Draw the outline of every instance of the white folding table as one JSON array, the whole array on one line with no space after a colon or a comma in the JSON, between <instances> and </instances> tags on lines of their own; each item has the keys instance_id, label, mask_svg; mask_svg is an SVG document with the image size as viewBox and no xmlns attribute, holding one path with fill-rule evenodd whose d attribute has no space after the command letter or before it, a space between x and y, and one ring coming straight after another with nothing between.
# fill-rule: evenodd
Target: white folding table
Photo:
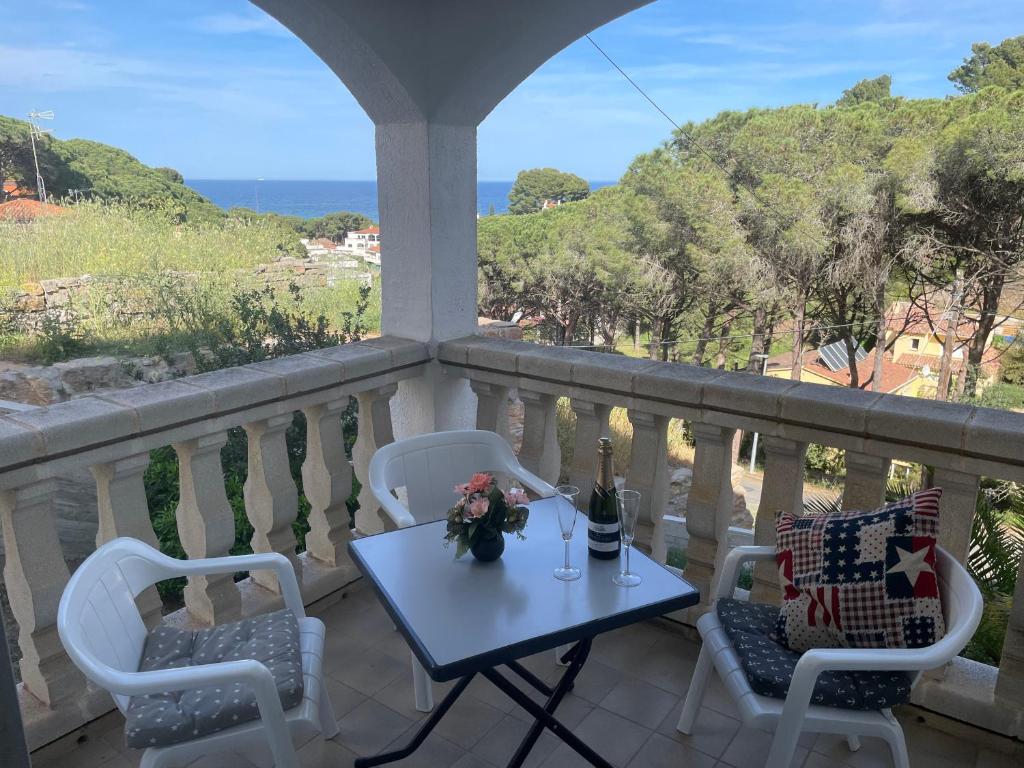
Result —
<instances>
[{"instance_id":1,"label":"white folding table","mask_svg":"<svg viewBox=\"0 0 1024 768\"><path fill-rule=\"evenodd\" d=\"M355 760L358 768L367 768L401 759L415 751L477 673L483 675L536 719L508 766L521 766L544 728L548 728L593 765L608 768L609 764L553 716L586 660L594 636L696 604L700 598L697 589L639 551L631 553L631 570L643 578L642 584L628 589L614 585L611 578L620 568L619 560L601 561L587 557L587 518L579 512L571 548L573 565L583 570L581 579L566 583L553 578L553 570L561 564L565 552L554 508L562 499L543 499L531 503L524 541L507 534L504 555L492 563L477 562L469 554L455 561L454 546L444 546L445 520L441 520L360 539L349 544L356 565L373 585L379 599L431 678L439 682L460 678L403 749ZM552 689L516 660L566 644L575 644L564 657L569 667ZM549 698L540 705L496 668L503 665Z\"/></svg>"}]
</instances>

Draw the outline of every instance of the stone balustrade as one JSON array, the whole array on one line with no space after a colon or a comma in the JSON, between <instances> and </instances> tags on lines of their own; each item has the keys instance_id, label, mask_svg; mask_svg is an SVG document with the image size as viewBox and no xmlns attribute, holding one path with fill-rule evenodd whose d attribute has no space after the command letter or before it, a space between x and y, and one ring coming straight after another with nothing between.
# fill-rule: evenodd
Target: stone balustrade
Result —
<instances>
[{"instance_id":1,"label":"stone balustrade","mask_svg":"<svg viewBox=\"0 0 1024 768\"><path fill-rule=\"evenodd\" d=\"M400 380L421 375L433 359L426 344L387 337L0 416L0 515L6 552L5 579L19 633L23 685L20 694L30 742L34 747L111 708L107 694L92 690L68 661L55 632L56 607L68 576L54 522L54 481L70 471L88 467L95 478L99 516L97 544L123 534L154 543L143 480L150 450L172 445L178 457L180 489L177 523L182 544L189 557L226 555L235 540L235 518L226 496L220 453L229 429L241 427L247 434L249 471L243 494L255 551L278 551L293 560L307 602L329 595L357 577L345 549L350 537L381 531L383 522L365 485L353 529L346 504L355 478L364 479L372 452L394 439L389 404ZM507 404L513 391L524 404L521 462L552 483L560 479L561 459L557 430L558 400L566 397L576 417L575 452L565 473L583 489L592 483L596 438L607 430L611 408L624 408L633 429L630 464L618 468L647 501L638 542L664 561L663 510L668 499L667 436L672 419L687 421L695 442L693 477L687 504L685 576L699 586L705 602L677 618L692 623L708 606L730 538L734 436L741 431L758 431L763 437L765 472L753 539L760 544L774 543L774 511L802 506L806 446L816 443L845 450L844 507L870 506L881 500L893 458L929 465L943 489L941 543L961 560L966 559L980 478L987 477L1024 482L1024 415L526 343L497 338L470 337L440 344L436 354L440 377L467 378L477 399L477 426L510 435ZM917 686L916 703L1010 736L1024 734L1024 600L1012 610L1001 669L961 660ZM280 602L276 582L224 577L190 581L185 590L185 609L170 620L207 624L261 611ZM296 515L297 495L283 435L298 410L306 419L306 455L300 478L311 509L305 552L297 554L291 524ZM753 594L758 600L778 599L778 576L770 566L754 571ZM348 464L341 415L353 397L359 402L358 436ZM159 619L160 603L151 590L139 595L139 608L149 624Z\"/></svg>"},{"instance_id":2,"label":"stone balustrade","mask_svg":"<svg viewBox=\"0 0 1024 768\"><path fill-rule=\"evenodd\" d=\"M754 535L757 544L774 544L774 513L781 508L802 510L805 453L810 442L845 450L847 473L843 495L843 508L869 508L883 501L891 460L900 459L933 467L935 484L945 488L941 504L941 544L965 562L981 477L1024 482L1024 415L964 405L944 403L619 356L498 339L469 337L440 344L438 358L448 376L469 378L479 396L478 427L502 430L493 395L518 390L525 409L522 463L552 481L561 460L553 422L558 398L566 397L577 416L576 441L568 477L583 487L591 482L596 438L606 427L610 407L625 408L633 428L632 461L624 470L627 484L642 490L648 500L646 530L638 535L657 558L665 558L665 546L659 531L668 485L665 469L667 427L671 418L687 421L695 443L693 479L687 502L687 557L684 575L702 590L702 602L683 618L691 623L708 607L728 544L732 502L733 439L737 431L760 432L764 441L765 473ZM959 658L945 673L931 674L915 690L915 703L992 730L1024 739L1024 606L1024 599L1014 602L1000 669ZM770 564L754 572L754 598L773 601L780 595L777 573ZM1017 588L1024 589L1024 567Z\"/></svg>"},{"instance_id":3,"label":"stone balustrade","mask_svg":"<svg viewBox=\"0 0 1024 768\"><path fill-rule=\"evenodd\" d=\"M293 561L307 603L336 591L358 577L345 546L352 536L347 504L355 476L365 479L369 458L378 446L393 439L388 402L399 380L420 375L431 358L426 344L386 337L131 389L88 396L64 403L0 416L0 512L5 550L4 578L19 631L21 686L19 691L29 743L33 748L111 709L112 703L106 692L92 691L67 657L56 633L57 605L69 575L55 525L54 481L71 471L89 467L95 479L99 516L97 545L122 535L156 544L143 480L151 450L172 445L178 458L180 491L176 518L181 544L190 558L227 555L236 540L235 517L226 492L220 454L230 428L244 428L248 445L248 470L244 490L245 511L254 531L250 544L255 552L277 551ZM169 618L180 623L211 624L262 611L280 602L276 580L259 573L236 584L230 575L191 579L184 591L186 610ZM311 507L306 551L297 555L292 523L298 514L298 493L290 470L285 434L299 410L306 418L306 459L301 471L304 489ZM359 400L359 434L353 453L354 472L346 457L341 415L353 397ZM160 619L161 603L152 588L137 597L141 613L149 625Z\"/></svg>"}]
</instances>

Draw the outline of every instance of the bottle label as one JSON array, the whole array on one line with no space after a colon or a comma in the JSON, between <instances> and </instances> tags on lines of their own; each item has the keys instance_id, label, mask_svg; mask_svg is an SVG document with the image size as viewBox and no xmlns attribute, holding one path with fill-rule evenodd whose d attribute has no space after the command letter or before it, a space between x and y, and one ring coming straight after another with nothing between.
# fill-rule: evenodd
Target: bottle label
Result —
<instances>
[{"instance_id":1,"label":"bottle label","mask_svg":"<svg viewBox=\"0 0 1024 768\"><path fill-rule=\"evenodd\" d=\"M594 522L589 522L588 527L588 546L596 551L611 552L615 551L619 548L620 540L620 527L618 523L605 524Z\"/></svg>"}]
</instances>

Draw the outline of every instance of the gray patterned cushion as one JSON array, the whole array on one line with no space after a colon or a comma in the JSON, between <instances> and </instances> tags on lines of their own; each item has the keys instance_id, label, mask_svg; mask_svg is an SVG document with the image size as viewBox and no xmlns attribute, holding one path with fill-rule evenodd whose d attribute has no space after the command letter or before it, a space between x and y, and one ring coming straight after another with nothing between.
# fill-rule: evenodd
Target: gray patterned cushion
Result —
<instances>
[{"instance_id":1,"label":"gray patterned cushion","mask_svg":"<svg viewBox=\"0 0 1024 768\"><path fill-rule=\"evenodd\" d=\"M761 695L782 699L786 697L800 653L789 650L771 638L779 613L779 607L723 598L718 600L716 607L718 616L738 656L753 691ZM825 671L818 676L811 699L811 704L858 710L875 710L893 707L910 699L911 676L904 672L863 672Z\"/></svg>"},{"instance_id":2,"label":"gray patterned cushion","mask_svg":"<svg viewBox=\"0 0 1024 768\"><path fill-rule=\"evenodd\" d=\"M251 659L259 661L270 670L276 683L282 706L286 710L300 703L304 694L299 629L295 615L289 610L283 610L195 632L164 626L155 628L147 638L139 668L141 672ZM127 746L138 748L164 746L197 738L258 718L259 714L253 691L245 684L229 684L192 690L133 696L127 709L125 730Z\"/></svg>"}]
</instances>

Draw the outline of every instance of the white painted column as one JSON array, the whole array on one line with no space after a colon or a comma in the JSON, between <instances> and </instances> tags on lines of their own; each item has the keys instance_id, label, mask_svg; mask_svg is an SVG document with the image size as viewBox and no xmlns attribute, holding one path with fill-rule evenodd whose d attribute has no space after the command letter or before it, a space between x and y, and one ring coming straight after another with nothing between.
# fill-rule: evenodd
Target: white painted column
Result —
<instances>
[{"instance_id":1,"label":"white painted column","mask_svg":"<svg viewBox=\"0 0 1024 768\"><path fill-rule=\"evenodd\" d=\"M363 536L384 531L380 508L369 486L368 469L373 455L378 448L394 441L391 402L396 392L396 385L392 384L357 394L358 410L357 438L352 451L354 470L361 484L358 500L359 506L355 516L356 531Z\"/></svg>"},{"instance_id":2,"label":"white painted column","mask_svg":"<svg viewBox=\"0 0 1024 768\"><path fill-rule=\"evenodd\" d=\"M940 527L939 544L948 551L962 563L966 563L969 550L980 485L979 476L936 466L934 473L934 485L943 489L939 505L940 513L939 517Z\"/></svg>"},{"instance_id":3,"label":"white painted column","mask_svg":"<svg viewBox=\"0 0 1024 768\"><path fill-rule=\"evenodd\" d=\"M581 488L578 503L580 509L587 509L595 481L598 461L598 439L609 435L609 418L611 407L604 404L573 398L570 403L576 417L573 458L569 470L569 484Z\"/></svg>"},{"instance_id":4,"label":"white painted column","mask_svg":"<svg viewBox=\"0 0 1024 768\"><path fill-rule=\"evenodd\" d=\"M419 121L378 124L376 132L378 190L382 235L382 332L429 343L434 351L438 342L474 334L477 323L476 195L476 127L471 125L445 125ZM403 437L438 430L472 428L475 422L475 399L467 379L444 376L437 362L428 365L422 376L402 381L392 406L396 436Z\"/></svg>"},{"instance_id":5,"label":"white painted column","mask_svg":"<svg viewBox=\"0 0 1024 768\"><path fill-rule=\"evenodd\" d=\"M664 517L669 495L669 486L667 448L668 417L631 409L627 413L633 429L630 466L626 469L625 487L641 492L640 513L635 535L638 548L648 552L656 561L664 563L667 558L667 549L664 539Z\"/></svg>"},{"instance_id":6,"label":"white painted column","mask_svg":"<svg viewBox=\"0 0 1024 768\"><path fill-rule=\"evenodd\" d=\"M333 567L349 566L351 562L347 550L347 544L351 539L349 510L346 503L352 491L352 470L345 453L342 414L349 404L349 397L304 409L307 427L306 458L301 469L304 493L311 506L309 517L310 529L306 537L307 552L317 559Z\"/></svg>"},{"instance_id":7,"label":"white painted column","mask_svg":"<svg viewBox=\"0 0 1024 768\"><path fill-rule=\"evenodd\" d=\"M536 392L519 387L519 396L524 406L524 415L523 438L518 459L523 467L536 474L551 485L557 485L561 468L561 454L557 438L557 395Z\"/></svg>"}]
</instances>

